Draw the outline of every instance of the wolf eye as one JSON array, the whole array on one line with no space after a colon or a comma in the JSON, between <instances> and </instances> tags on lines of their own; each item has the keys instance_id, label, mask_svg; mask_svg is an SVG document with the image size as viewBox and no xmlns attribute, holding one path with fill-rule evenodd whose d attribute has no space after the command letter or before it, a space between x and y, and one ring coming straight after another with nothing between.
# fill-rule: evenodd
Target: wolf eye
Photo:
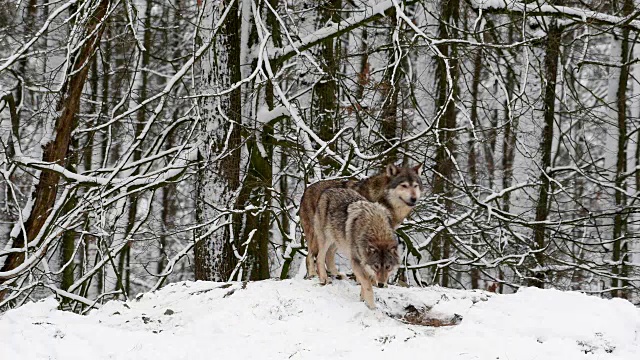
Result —
<instances>
[{"instance_id":1,"label":"wolf eye","mask_svg":"<svg viewBox=\"0 0 640 360\"><path fill-rule=\"evenodd\" d=\"M403 183L402 185L401 183L401 187L404 188L408 188L408 185Z\"/></svg>"},{"instance_id":2,"label":"wolf eye","mask_svg":"<svg viewBox=\"0 0 640 360\"><path fill-rule=\"evenodd\" d=\"M385 270L388 271L390 271L392 267L390 266L392 265L388 264L385 266Z\"/></svg>"}]
</instances>

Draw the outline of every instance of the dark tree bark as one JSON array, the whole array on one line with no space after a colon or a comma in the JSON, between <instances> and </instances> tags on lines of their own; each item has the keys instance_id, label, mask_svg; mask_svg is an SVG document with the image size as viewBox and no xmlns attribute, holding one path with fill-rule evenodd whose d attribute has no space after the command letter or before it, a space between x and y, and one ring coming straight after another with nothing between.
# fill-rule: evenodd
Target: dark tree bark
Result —
<instances>
[{"instance_id":1,"label":"dark tree bark","mask_svg":"<svg viewBox=\"0 0 640 360\"><path fill-rule=\"evenodd\" d=\"M385 73L381 85L381 94L384 100L382 105L381 118L381 142L379 147L379 151L383 151L391 146L392 140L397 137L398 127L398 100L401 75L401 66L396 67L392 66L400 60L393 43L393 35L389 35L389 42L391 46L388 57L390 66ZM383 164L394 163L398 160L397 153L397 148L395 148L387 154L384 159ZM397 24L397 18L394 16L390 16L390 25L395 31Z\"/></svg>"},{"instance_id":2,"label":"dark tree bark","mask_svg":"<svg viewBox=\"0 0 640 360\"><path fill-rule=\"evenodd\" d=\"M338 110L336 76L339 66L339 46L334 46L334 37L329 37L320 42L320 47L322 63L322 69L326 75L316 84L314 91L315 95L315 103L313 106L313 118L317 125L316 125L318 136L324 141L328 141L332 139L336 130L336 118ZM339 12L342 6L342 0L319 0L320 21L321 27L330 21L337 23L340 21ZM332 163L331 159L320 156L320 163L326 166ZM335 144L330 144L329 149L336 150Z\"/></svg>"},{"instance_id":3,"label":"dark tree bark","mask_svg":"<svg viewBox=\"0 0 640 360\"><path fill-rule=\"evenodd\" d=\"M536 209L535 223L533 227L533 249L538 250L534 257L539 268L544 268L546 261L543 249L546 245L545 232L546 227L544 223L548 218L549 210L550 175L546 172L551 164L551 159L555 114L556 86L562 30L558 25L556 19L549 19L549 24L547 30L547 37L544 62L544 73L546 80L544 88L544 97L543 110L544 126L540 143L541 155L540 167L542 171L539 179L541 184ZM528 282L530 286L543 288L546 278L545 270L534 271Z\"/></svg>"},{"instance_id":4,"label":"dark tree bark","mask_svg":"<svg viewBox=\"0 0 640 360\"><path fill-rule=\"evenodd\" d=\"M471 98L472 96L470 119L472 124L477 131L478 127L479 121L478 114L478 93L482 68L482 52L479 48L474 55L473 75L471 91ZM470 132L468 145L469 149L468 162L468 166L471 183L474 187L478 184L477 164L476 141L473 132ZM480 270L476 267L472 267L471 272L471 286L473 290L479 288Z\"/></svg>"},{"instance_id":5,"label":"dark tree bark","mask_svg":"<svg viewBox=\"0 0 640 360\"><path fill-rule=\"evenodd\" d=\"M612 260L615 265L612 271L614 276L612 280L613 296L618 297L628 298L628 292L625 288L630 284L626 279L630 273L629 264L629 252L627 234L627 225L628 213L626 193L627 187L627 144L628 140L627 129L627 93L630 70L629 60L631 48L629 39L630 31L629 26L623 26L621 31L620 58L621 66L618 86L616 94L617 119L618 131L617 154L615 184L615 203L617 211L614 216L613 233L613 245ZM634 8L633 0L624 0L622 12L624 16L630 15ZM619 280L615 276L619 276L624 279Z\"/></svg>"},{"instance_id":6,"label":"dark tree bark","mask_svg":"<svg viewBox=\"0 0 640 360\"><path fill-rule=\"evenodd\" d=\"M159 240L159 256L157 264L156 273L159 274L163 272L167 257L167 253L166 249L169 244L167 234L167 232L175 226L176 212L177 214L175 203L177 193L176 184L169 184L161 189L162 194L161 197L161 217L162 231ZM174 145L173 134L168 134L166 148L170 148ZM177 114L173 116L177 119Z\"/></svg>"},{"instance_id":7,"label":"dark tree bark","mask_svg":"<svg viewBox=\"0 0 640 360\"><path fill-rule=\"evenodd\" d=\"M68 265L63 269L62 276L61 289L66 290L74 283L74 271L75 267L73 261L76 242L76 231L67 228L62 237L61 250L61 266ZM74 137L72 140L72 152L66 168L73 172L77 172L78 150L78 139ZM63 213L67 213L73 209L77 204L77 196L74 194L65 205L62 209ZM73 126L77 127L77 122Z\"/></svg>"},{"instance_id":8,"label":"dark tree bark","mask_svg":"<svg viewBox=\"0 0 640 360\"><path fill-rule=\"evenodd\" d=\"M502 183L502 188L505 189L511 187L513 176L513 166L515 154L517 127L517 121L509 112L511 111L508 103L513 93L516 80L514 72L508 68L506 76L506 87L509 98L505 99L504 108L504 116L506 121L504 129L503 144L503 149L502 168L503 172ZM510 208L510 192L506 192L503 198L503 204L502 204L504 211L508 212ZM512 25L509 29L509 35L508 40L510 44L514 41L514 28ZM511 58L515 58L515 55L511 54Z\"/></svg>"},{"instance_id":9,"label":"dark tree bark","mask_svg":"<svg viewBox=\"0 0 640 360\"><path fill-rule=\"evenodd\" d=\"M272 215L270 206L272 199L273 173L272 162L273 164L274 123L269 123L264 126L261 132L256 132L247 138L247 145L249 152L249 168L238 201L238 207L244 207L250 204L258 208L266 206L266 210L256 213L250 212L245 214L243 230L240 243L245 243L252 236L246 249L248 261L245 262L245 278L252 280L261 280L270 278L269 256L270 234ZM280 46L281 42L278 23L272 12L267 11L267 22L273 34L274 45ZM265 97L269 109L274 109L273 85L269 82L265 89ZM256 41L257 36L253 22L251 20L251 33L248 40L251 47ZM271 1L270 4L273 8L277 8L277 1ZM262 152L259 146L258 141L262 144Z\"/></svg>"},{"instance_id":10,"label":"dark tree bark","mask_svg":"<svg viewBox=\"0 0 640 360\"><path fill-rule=\"evenodd\" d=\"M27 10L26 15L24 18L24 33L25 37L33 36L34 25L36 21L37 17L37 0L29 0L26 9ZM26 57L18 60L18 74L24 79L26 79L26 76L28 59ZM17 86L17 92L16 101L19 107L24 104L24 97L23 90L22 86ZM18 113L18 117L21 115Z\"/></svg>"},{"instance_id":11,"label":"dark tree bark","mask_svg":"<svg viewBox=\"0 0 640 360\"><path fill-rule=\"evenodd\" d=\"M109 0L102 0L97 3L93 14L85 26L85 33L88 39L73 56L74 61L71 65L69 75L65 79L57 106L57 110L60 115L55 121L55 138L44 145L42 160L46 162L54 163L64 166L68 153L75 116L79 109L82 92L89 70L90 59L99 45L99 41L104 30L104 26L97 27L104 21ZM42 171L40 175L32 197L34 204L31 212L25 223L26 235L22 232L13 240L12 247L16 249L23 249L26 243L34 240L42 228L56 200L60 177L59 173L48 171ZM18 268L25 260L25 252L16 252L8 255L0 272L7 272ZM16 277L18 273L0 278L1 283ZM0 294L0 300L4 296L4 292Z\"/></svg>"},{"instance_id":12,"label":"dark tree bark","mask_svg":"<svg viewBox=\"0 0 640 360\"><path fill-rule=\"evenodd\" d=\"M448 69L444 58L438 58L436 67L437 91L436 108L443 112L438 122L439 145L436 151L435 162L435 170L433 182L433 194L441 197L441 204L447 213L452 213L453 208L451 183L454 169L453 162L449 155L453 156L455 152L455 142L456 114L454 102L457 95L458 62L457 57L457 49L455 44L438 44L437 46L443 57L449 59L449 65ZM449 0L442 3L441 18L438 33L440 39L457 38L456 24L459 18L459 0ZM450 234L442 232L433 239L432 254L434 260L449 258L451 245ZM449 285L449 268L436 269L435 281L445 287ZM450 72L452 83L452 89L448 85L446 72ZM451 91L453 95L451 101L447 101Z\"/></svg>"},{"instance_id":13,"label":"dark tree bark","mask_svg":"<svg viewBox=\"0 0 640 360\"><path fill-rule=\"evenodd\" d=\"M362 54L360 58L360 70L358 76L357 88L354 97L359 101L363 100L365 88L369 82L370 78L370 71L368 43L368 31L366 26L363 26L361 30L361 46L360 50Z\"/></svg>"}]
</instances>

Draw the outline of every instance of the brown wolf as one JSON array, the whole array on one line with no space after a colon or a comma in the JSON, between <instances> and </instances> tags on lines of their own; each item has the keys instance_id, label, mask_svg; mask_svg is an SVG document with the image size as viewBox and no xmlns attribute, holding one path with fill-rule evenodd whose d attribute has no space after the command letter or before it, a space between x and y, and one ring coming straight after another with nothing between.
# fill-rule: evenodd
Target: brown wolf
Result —
<instances>
[{"instance_id":1,"label":"brown wolf","mask_svg":"<svg viewBox=\"0 0 640 360\"><path fill-rule=\"evenodd\" d=\"M324 264L328 253L335 248L351 260L351 265L357 280L361 286L361 298L371 310L375 308L372 283L380 287L385 285L390 275L397 269L399 262L397 250L398 242L394 237L391 214L385 207L378 203L372 203L353 189L339 188L331 188L325 190L320 197L314 219L314 234L318 249L318 264ZM324 266L318 266L317 270L321 285L330 281ZM327 266L331 269L331 264L327 262Z\"/></svg>"},{"instance_id":2,"label":"brown wolf","mask_svg":"<svg viewBox=\"0 0 640 360\"><path fill-rule=\"evenodd\" d=\"M398 167L390 163L386 168L385 172L368 178L358 182L354 180L329 180L316 182L308 187L302 196L299 213L302 228L304 232L308 250L306 262L308 278L317 275L315 260L318 254L318 248L315 238L313 221L320 197L325 190L332 188L345 188L354 189L371 202L377 202L386 207L391 214L392 220L392 226L395 230L408 215L419 199L423 188L420 176L421 164L411 168L405 167ZM335 249L331 249L327 255L327 265L330 275L341 277L336 268L334 259Z\"/></svg>"}]
</instances>

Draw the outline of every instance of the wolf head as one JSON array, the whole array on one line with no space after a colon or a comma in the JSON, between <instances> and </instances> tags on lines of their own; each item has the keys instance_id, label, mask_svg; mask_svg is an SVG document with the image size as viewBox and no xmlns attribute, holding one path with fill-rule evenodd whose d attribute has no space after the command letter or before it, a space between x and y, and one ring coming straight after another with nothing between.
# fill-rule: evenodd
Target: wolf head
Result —
<instances>
[{"instance_id":1,"label":"wolf head","mask_svg":"<svg viewBox=\"0 0 640 360\"><path fill-rule=\"evenodd\" d=\"M411 168L399 167L393 164L389 164L386 168L386 175L388 179L387 193L387 197L392 204L401 205L405 205L409 207L415 206L421 195L423 190L423 186L420 178L421 164Z\"/></svg>"},{"instance_id":2,"label":"wolf head","mask_svg":"<svg viewBox=\"0 0 640 360\"><path fill-rule=\"evenodd\" d=\"M376 244L377 243L372 241L366 252L363 263L365 269L378 287L384 287L386 284L390 275L396 271L399 265L398 247L398 243L394 240L393 244L386 241Z\"/></svg>"}]
</instances>

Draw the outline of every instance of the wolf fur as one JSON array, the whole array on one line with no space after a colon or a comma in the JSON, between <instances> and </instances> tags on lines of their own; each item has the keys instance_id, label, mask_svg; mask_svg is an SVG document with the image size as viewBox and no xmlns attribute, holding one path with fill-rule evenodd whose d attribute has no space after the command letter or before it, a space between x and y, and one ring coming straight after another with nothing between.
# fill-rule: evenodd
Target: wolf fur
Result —
<instances>
[{"instance_id":1,"label":"wolf fur","mask_svg":"<svg viewBox=\"0 0 640 360\"><path fill-rule=\"evenodd\" d=\"M358 181L348 179L342 180L341 179L320 181L307 187L301 199L299 214L300 220L307 244L308 252L306 260L307 274L308 277L317 276L315 262L315 258L318 253L318 245L315 239L314 218L320 197L325 190L332 188L354 188ZM335 263L333 257L334 251L329 256L330 262ZM332 275L339 275L337 274L332 272Z\"/></svg>"},{"instance_id":2,"label":"wolf fur","mask_svg":"<svg viewBox=\"0 0 640 360\"><path fill-rule=\"evenodd\" d=\"M380 287L385 285L390 275L397 269L399 262L397 250L398 242L394 237L391 214L383 205L371 202L354 190L343 188L329 188L322 193L318 201L318 206L314 219L315 238L318 248L318 264L327 264L329 270L336 265L326 261L327 255L336 249L351 260L351 265L357 280L361 285L361 297L371 309L375 308L372 283ZM321 285L330 281L327 272L324 266L318 266L317 270Z\"/></svg>"},{"instance_id":3,"label":"wolf fur","mask_svg":"<svg viewBox=\"0 0 640 360\"><path fill-rule=\"evenodd\" d=\"M301 200L299 214L308 249L307 259L306 257L307 277L317 276L317 268L315 262L318 252L313 221L320 197L325 190L333 188L345 188L355 190L371 202L377 202L384 206L390 212L392 226L395 230L409 214L419 199L423 190L422 183L420 177L421 164L413 167L399 167L389 163L383 173L365 179L359 182L350 179L344 180L329 180L317 182L306 188ZM327 254L326 263L331 275L342 277L343 275L337 272L335 265L335 248Z\"/></svg>"}]
</instances>

